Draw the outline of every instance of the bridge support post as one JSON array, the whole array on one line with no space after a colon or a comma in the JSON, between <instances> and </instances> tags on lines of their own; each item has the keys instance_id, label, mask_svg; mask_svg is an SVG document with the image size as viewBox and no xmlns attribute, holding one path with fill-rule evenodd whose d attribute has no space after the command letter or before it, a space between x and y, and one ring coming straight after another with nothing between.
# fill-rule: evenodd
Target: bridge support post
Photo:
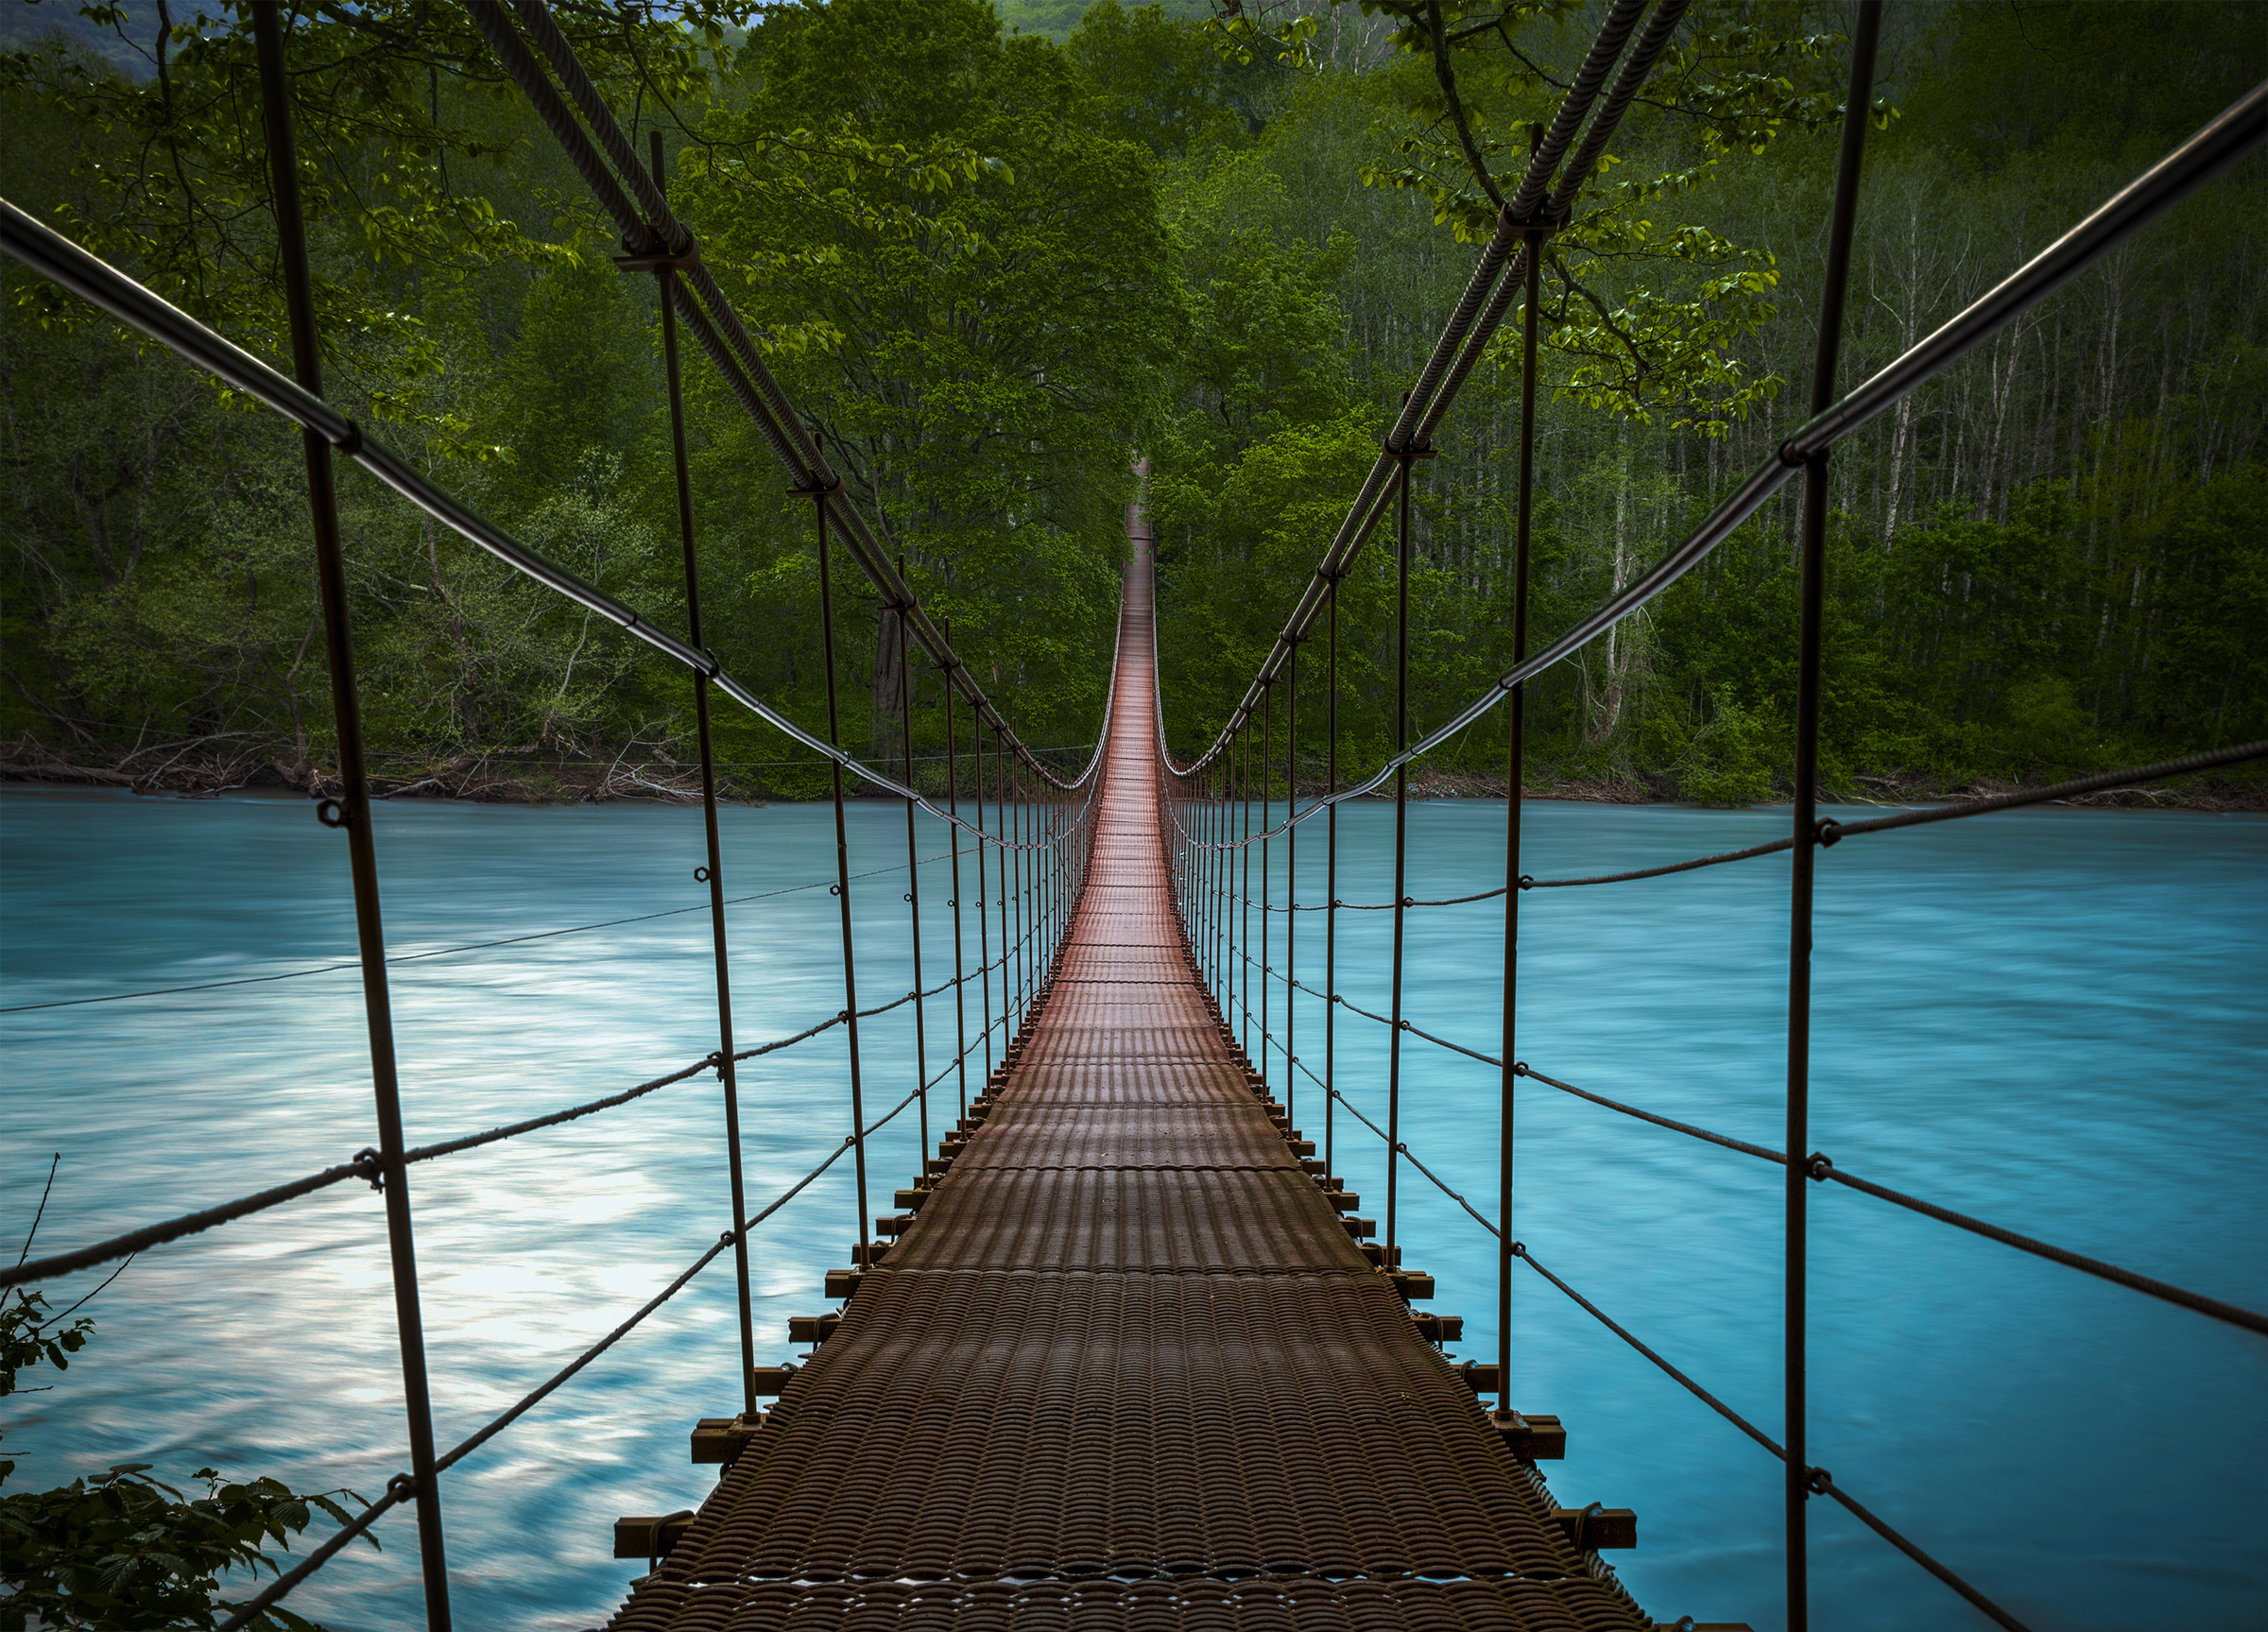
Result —
<instances>
[{"instance_id":1,"label":"bridge support post","mask_svg":"<svg viewBox=\"0 0 2268 1632\"><path fill-rule=\"evenodd\" d=\"M1336 878L1339 816L1337 795L1339 734L1338 724L1338 587L1344 568L1331 575L1325 591L1328 620L1326 694L1326 794L1334 800L1327 808L1326 919L1324 1032L1325 1043L1323 1083L1325 1091L1323 1158L1325 1173L1335 1172L1333 1144L1335 1126L1335 1016L1338 999L1335 979Z\"/></svg>"},{"instance_id":2,"label":"bridge support post","mask_svg":"<svg viewBox=\"0 0 2268 1632\"><path fill-rule=\"evenodd\" d=\"M1807 1503L1813 1491L1813 1471L1808 1463L1806 1381L1808 1198L1805 1186L1810 1180L1808 1111L1813 888L1818 834L1817 788L1829 456L1824 448L1805 458L1782 458L1805 467L1795 760L1787 1057L1784 1301L1784 1452L1788 1619L1789 1632L1809 1632ZM1863 152L1881 8L1881 0L1859 0L1818 325L1810 412L1816 417L1833 399Z\"/></svg>"},{"instance_id":3,"label":"bridge support post","mask_svg":"<svg viewBox=\"0 0 2268 1632\"><path fill-rule=\"evenodd\" d=\"M843 774L840 760L830 760L837 864L836 894L839 909L855 1178L859 1259L866 1263L869 1238L868 1181L866 1146L860 1043ZM833 634L828 501L836 488L807 490L802 495L814 499L816 532L816 561L821 609L822 657L826 682L829 743L838 753L842 750Z\"/></svg>"},{"instance_id":4,"label":"bridge support post","mask_svg":"<svg viewBox=\"0 0 2268 1632\"><path fill-rule=\"evenodd\" d=\"M1501 1027L1498 1331L1498 1407L1500 1415L1512 1414L1511 1298L1516 1139L1518 944L1524 782L1524 685L1515 685L1507 697L1507 802L1503 962ZM1515 554L1513 656L1516 668L1526 657L1534 476L1534 442L1541 256L1551 227L1538 223L1523 232L1521 255L1525 269L1519 470ZM1541 146L1543 126L1531 125L1531 149Z\"/></svg>"},{"instance_id":5,"label":"bridge support post","mask_svg":"<svg viewBox=\"0 0 2268 1632\"><path fill-rule=\"evenodd\" d=\"M735 1052L708 675L696 671L693 676L696 739L701 771L707 861L705 871L711 908L719 1037L717 1072L723 1091L730 1206L735 1235L734 1254L745 1413L752 1418L757 1409L751 1376L755 1362L744 1171L737 1097ZM676 270L667 261L652 266L659 292L677 505L686 592L689 642L705 654L676 313ZM665 191L662 133L651 131L651 169L656 188Z\"/></svg>"},{"instance_id":6,"label":"bridge support post","mask_svg":"<svg viewBox=\"0 0 2268 1632\"><path fill-rule=\"evenodd\" d=\"M984 721L981 708L972 707L972 773L975 802L977 839L974 849L976 878L975 914L979 935L980 1013L983 1022L985 1078L988 1091L994 1067L993 1038L994 1022L990 1006L992 985L992 964L989 954L990 935L986 881L988 865L985 843L987 794L984 761Z\"/></svg>"},{"instance_id":7,"label":"bridge support post","mask_svg":"<svg viewBox=\"0 0 2268 1632\"><path fill-rule=\"evenodd\" d=\"M954 701L956 689L953 671L943 672L947 773L947 808L955 819L948 824L951 863L951 905L954 916L954 956L959 1116L968 1114L967 1065L970 1048L966 1033L962 898L963 891L959 851L957 744ZM951 646L950 620L941 627L946 644ZM924 1162L928 1160L930 1148L925 1134L922 1148Z\"/></svg>"},{"instance_id":8,"label":"bridge support post","mask_svg":"<svg viewBox=\"0 0 2268 1632\"><path fill-rule=\"evenodd\" d=\"M1270 828L1272 816L1272 745L1275 688L1272 680L1263 682L1262 690L1261 772L1260 860L1262 910L1258 971L1258 988L1260 999L1260 1029L1259 1074L1263 1093L1270 1086L1271 1019L1273 984L1270 958L1273 943L1271 919L1272 898L1272 840L1264 836Z\"/></svg>"},{"instance_id":9,"label":"bridge support post","mask_svg":"<svg viewBox=\"0 0 2268 1632\"><path fill-rule=\"evenodd\" d=\"M1287 1122L1297 1127L1297 1098L1299 1063L1296 1050L1296 1021L1299 992L1297 984L1297 930L1298 919L1297 827L1295 821L1286 831L1287 856L1285 1008L1283 1052L1285 1060L1284 1095ZM1287 660L1287 730L1286 757L1287 778L1287 818L1297 817L1297 677L1300 642L1292 641Z\"/></svg>"},{"instance_id":10,"label":"bridge support post","mask_svg":"<svg viewBox=\"0 0 2268 1632\"><path fill-rule=\"evenodd\" d=\"M1014 852L1009 849L1012 828L1008 807L1008 782L1003 727L996 714L993 734L993 767L997 848L996 869L1000 892L997 898L999 936L1003 952L1000 971L1003 1005L1001 1017L1002 1054L1005 1062L1014 1039L1012 984L1015 957L1009 924L1009 904L1013 890L1011 867Z\"/></svg>"},{"instance_id":11,"label":"bridge support post","mask_svg":"<svg viewBox=\"0 0 2268 1632\"><path fill-rule=\"evenodd\" d=\"M1399 1159L1401 1147L1399 1133L1402 1049L1407 840L1407 765L1397 763L1394 775L1394 849L1391 965L1391 1025L1389 1043L1383 1261L1388 1269L1399 1267L1397 1237ZM1398 462L1397 486L1395 749L1398 757L1408 748L1408 593L1411 527L1411 481L1416 450L1388 450Z\"/></svg>"},{"instance_id":12,"label":"bridge support post","mask_svg":"<svg viewBox=\"0 0 2268 1632\"><path fill-rule=\"evenodd\" d=\"M915 799L909 797L905 801L909 919L911 939L916 1041L919 1147L925 1161L930 1148L928 1077L926 1068L926 1027L922 972L919 856ZM899 629L899 687L902 714L902 747L907 788L915 789L912 722L913 694L906 647L909 631L906 607L896 609ZM900 578L905 578L906 565L902 553L899 558Z\"/></svg>"},{"instance_id":13,"label":"bridge support post","mask_svg":"<svg viewBox=\"0 0 2268 1632\"><path fill-rule=\"evenodd\" d=\"M370 1057L380 1175L387 1223L428 1632L448 1632L451 1610L400 1094L366 753L350 622L350 608L330 442L311 427L302 433L319 598L338 744L340 798L317 804L318 820L345 831L349 854ZM322 391L319 346L291 117L282 20L273 0L251 7L262 96L262 108L296 381L312 395Z\"/></svg>"}]
</instances>

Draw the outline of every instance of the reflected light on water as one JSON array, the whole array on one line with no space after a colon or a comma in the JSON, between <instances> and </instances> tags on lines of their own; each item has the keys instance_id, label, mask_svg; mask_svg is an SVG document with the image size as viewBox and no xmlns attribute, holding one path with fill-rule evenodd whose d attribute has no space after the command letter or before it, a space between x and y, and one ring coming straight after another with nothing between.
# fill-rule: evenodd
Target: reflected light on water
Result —
<instances>
[{"instance_id":1,"label":"reflected light on water","mask_svg":"<svg viewBox=\"0 0 2268 1632\"><path fill-rule=\"evenodd\" d=\"M2257 818L2045 810L1866 838L1821 860L1813 1142L1846 1169L2235 1302L2268 1306L2268 1142L2259 1113L2268 1046L2268 823ZM1828 1186L1813 1197L1813 1448L1841 1484L2037 1627L2084 1632L2268 1623L2268 1465L2258 1431L2268 1357L2259 1340ZM180 1476L202 1463L371 1494L404 1463L390 1282L378 1197L352 1183L148 1254L91 1307L101 1331L54 1392L14 1400L8 1446L33 1487L130 1458ZM339 1162L373 1140L359 985L353 971L1 1018L0 1177L9 1231L26 1226L50 1151L64 1158L40 1245L51 1251ZM451 1445L561 1366L713 1244L728 1211L719 1089L707 1073L625 1108L412 1170L438 1440ZM296 799L143 800L106 793L14 790L0 799L6 862L0 1004L284 972L352 956L344 849ZM1539 1070L1682 1120L1777 1147L1784 1077L1786 861L1778 857L1639 884L1524 898L1520 1054ZM644 1328L448 1477L443 1503L460 1624L572 1631L603 1621L641 1565L608 1558L613 1517L695 1505L715 1475L685 1460L692 1421L738 1407L730 1254ZM1779 1170L1523 1085L1515 1228L1548 1263L1770 1432L1778 1418ZM471 1133L631 1086L715 1047L709 924L702 912L391 968L410 1142ZM1615 1565L1653 1614L1781 1623L1778 1467L1532 1275L1513 1303L1521 1403L1568 1420L1571 1455L1550 1471L1559 1500L1638 1508L1642 1545ZM702 903L698 813L653 807L508 808L402 802L376 812L389 944L403 953ZM730 909L740 1046L800 1030L841 1007L830 811L793 805L723 813L730 894L821 885ZM1538 877L1637 868L1775 837L1786 814L1541 804L1527 811L1526 864ZM841 1030L742 1068L748 1198L760 1206L821 1161L849 1127ZM1814 1614L1842 1632L1985 1624L1887 1546L1825 1504L1814 1514ZM1409 1006L1416 1023L1488 1053L1497 1048L1501 902L1411 914ZM857 1228L848 1159L755 1234L758 1362L788 1360L787 1315L819 1312L822 1271L847 1262ZM1405 1054L1404 1138L1448 1182L1494 1213L1497 1078L1490 1069L1413 1040ZM1449 1200L1405 1171L1400 1235L1481 1359L1495 1350L1493 1244ZM413 1532L389 1520L384 1555L354 1549L293 1602L340 1632L419 1625ZM1503 805L1454 801L1413 809L1412 895L1455 895L1501 877ZM902 872L855 883L862 1002L898 996L912 983ZM1389 895L1391 810L1371 803L1343 813L1342 899ZM1341 915L1341 989L1383 1009L1390 914ZM913 1087L911 1005L865 1028L870 1115ZM1366 1114L1383 1115L1383 1031L1341 1016L1338 1081ZM853 870L903 862L902 807L852 808ZM1335 1166L1376 1213L1384 1185L1378 1141L1340 1115ZM874 1211L922 1156L912 1109L873 1142ZM949 874L925 867L925 979L951 971ZM1321 821L1301 828L1301 899L1322 894ZM1321 915L1301 915L1300 977L1321 975ZM1301 999L1299 1054L1321 1066L1321 1007ZM952 1053L952 1007L930 1005L932 1070ZM1298 1081L1298 1122L1324 1137L1317 1094ZM932 1108L932 1142L958 1111L951 1082Z\"/></svg>"}]
</instances>

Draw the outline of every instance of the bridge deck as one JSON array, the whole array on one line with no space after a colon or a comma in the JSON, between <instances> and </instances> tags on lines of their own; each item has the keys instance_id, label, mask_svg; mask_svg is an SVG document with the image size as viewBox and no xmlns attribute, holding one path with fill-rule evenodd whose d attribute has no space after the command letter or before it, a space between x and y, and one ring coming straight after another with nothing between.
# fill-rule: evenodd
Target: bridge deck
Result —
<instances>
[{"instance_id":1,"label":"bridge deck","mask_svg":"<svg viewBox=\"0 0 2268 1632\"><path fill-rule=\"evenodd\" d=\"M989 1115L710 1499L685 1537L612 1623L619 1632L769 1632L775 1628L1433 1628L1625 1632L1650 1624L1611 1580L1594 1576L1553 1523L1539 1482L1500 1441L1468 1386L1418 1333L1390 1281L1367 1262L1255 1096L1183 954L1160 829L1147 562L1131 575L1093 867L1044 1006Z\"/></svg>"}]
</instances>

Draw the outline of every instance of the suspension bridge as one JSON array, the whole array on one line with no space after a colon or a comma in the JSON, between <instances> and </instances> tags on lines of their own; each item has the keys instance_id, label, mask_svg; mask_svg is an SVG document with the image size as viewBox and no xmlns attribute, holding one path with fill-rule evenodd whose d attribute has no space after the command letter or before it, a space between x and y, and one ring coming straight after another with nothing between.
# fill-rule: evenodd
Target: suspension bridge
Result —
<instances>
[{"instance_id":1,"label":"suspension bridge","mask_svg":"<svg viewBox=\"0 0 2268 1632\"><path fill-rule=\"evenodd\" d=\"M739 1411L692 1427L692 1459L725 1470L698 1510L623 1518L614 1551L646 1566L610 1625L624 1632L840 1627L1473 1628L1473 1632L1698 1630L1642 1612L1601 1555L1638 1540L1633 1512L1556 1504L1538 1467L1563 1452L1571 1426L1518 1408L1512 1279L1533 1272L1784 1466L1788 1625L1808 1627L1808 1504L1830 1499L1999 1626L2023 1625L1950 1565L1882 1520L1806 1456L1807 1226L1810 1193L1829 1183L2264 1337L2268 1316L2026 1236L1852 1174L1808 1145L1811 897L1823 850L1864 835L2125 786L2268 755L2248 743L1986 800L1849 821L1820 818L1815 800L1827 469L1832 444L1950 367L2262 142L2268 86L2256 88L1903 357L1838 397L1835 366L1881 5L1858 4L1809 419L1657 566L1531 655L1525 619L1541 256L1688 11L1689 0L1616 0L1280 635L1211 745L1177 760L1160 725L1149 541L1132 532L1102 740L1083 770L1066 774L1021 740L882 548L668 204L658 142L641 156L541 0L469 0L487 41L623 234L625 272L658 280L687 590L684 639L563 570L445 491L326 401L293 144L285 27L266 0L251 6L294 370L284 374L3 199L0 249L301 426L343 786L314 814L343 835L357 913L377 1141L346 1161L279 1186L0 1271L0 1288L57 1280L353 1181L383 1196L402 1361L407 1465L375 1500L222 1623L249 1627L396 1507L413 1512L428 1628L452 1625L443 1481L730 1254L740 1322ZM412 1147L398 1095L385 930L332 463L350 457L437 521L686 670L696 712L716 972L717 1048L646 1083L507 1126ZM1522 685L1660 594L1798 474L1804 479L1795 812L1787 838L1634 873L1537 880L1520 867ZM554 1376L453 1448L435 1441L409 1184L417 1164L618 1108L706 1074L716 1080L729 1156L717 1243ZM1776 1150L1659 1115L1532 1070L1517 1055L1518 904L1530 889L1604 885L1791 851L1786 1141ZM1783 1414L1777 1439L1655 1350L1514 1238L1514 1110L1521 1089L1568 1094L1784 1172ZM844 1004L806 1032L747 1047L735 1035L710 720L714 696L753 713L832 766ZM1438 729L1413 741L1406 662L1412 477L1469 374L1517 308L1523 370L1514 668ZM704 644L681 394L680 335L691 335L814 511L829 703L821 734L723 671ZM1503 1039L1495 1056L1426 1033L1405 1014L1403 942L1406 887L1408 767L1500 707L1508 720L1506 866L1464 900L1504 902ZM1495 1243L1496 1360L1452 1366L1440 1349L1461 1333L1397 1238L1401 1184L1442 1181L1400 1136L1405 1050L1446 1048L1498 1069L1503 1086L1495 1217L1451 1193ZM905 802L910 868L919 811L952 834L954 974L861 1008L843 800L859 786ZM898 780L842 747L830 584L842 547L945 686L948 759L941 789ZM820 1166L761 1206L746 1194L736 1065L843 1029L850 1131ZM855 1170L857 1244L825 1284L840 1310L793 1321L807 1365L758 1366L748 1266L754 1232L848 1156ZM1338 582L1389 517L1397 576L1397 746L1383 764L1341 775ZM910 1003L921 1038L950 1002L954 1051L892 1108L868 1116L859 1022ZM1394 897L1377 904L1337 900L1338 807L1390 789L1396 813ZM1368 1218L1296 1124L1302 1091L1332 1130L1340 1111L1384 1142L1386 1185ZM1336 982L1339 913L1393 914L1391 1004L1384 1014L1350 1003ZM1361 1115L1334 1080L1339 1025L1388 1027L1385 1125ZM926 1156L885 1217L868 1207L868 1136L914 1106ZM1326 900L1270 902L1268 857L1308 830L1326 851ZM1294 785L1302 653L1326 714L1326 793L1301 800ZM1291 1035L1294 989L1320 1004L1320 1072ZM931 1116L955 1124L927 1158Z\"/></svg>"}]
</instances>

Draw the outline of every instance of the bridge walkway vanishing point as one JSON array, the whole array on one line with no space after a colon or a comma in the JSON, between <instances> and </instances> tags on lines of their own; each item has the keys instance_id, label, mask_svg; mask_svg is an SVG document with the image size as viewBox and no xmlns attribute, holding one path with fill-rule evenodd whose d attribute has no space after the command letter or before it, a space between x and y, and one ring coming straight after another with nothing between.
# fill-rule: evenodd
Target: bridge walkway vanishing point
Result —
<instances>
[{"instance_id":1,"label":"bridge walkway vanishing point","mask_svg":"<svg viewBox=\"0 0 2268 1632\"><path fill-rule=\"evenodd\" d=\"M1147 553L1129 575L1092 867L1040 1010L919 1211L858 1282L838 1327L785 1390L670 1554L610 1624L621 1632L858 1626L1622 1629L1651 1625L1591 1554L1574 1548L1532 1465L1516 1455L1337 1213L1295 1131L1281 1127L1193 971L1170 889L1160 825Z\"/></svg>"}]
</instances>

